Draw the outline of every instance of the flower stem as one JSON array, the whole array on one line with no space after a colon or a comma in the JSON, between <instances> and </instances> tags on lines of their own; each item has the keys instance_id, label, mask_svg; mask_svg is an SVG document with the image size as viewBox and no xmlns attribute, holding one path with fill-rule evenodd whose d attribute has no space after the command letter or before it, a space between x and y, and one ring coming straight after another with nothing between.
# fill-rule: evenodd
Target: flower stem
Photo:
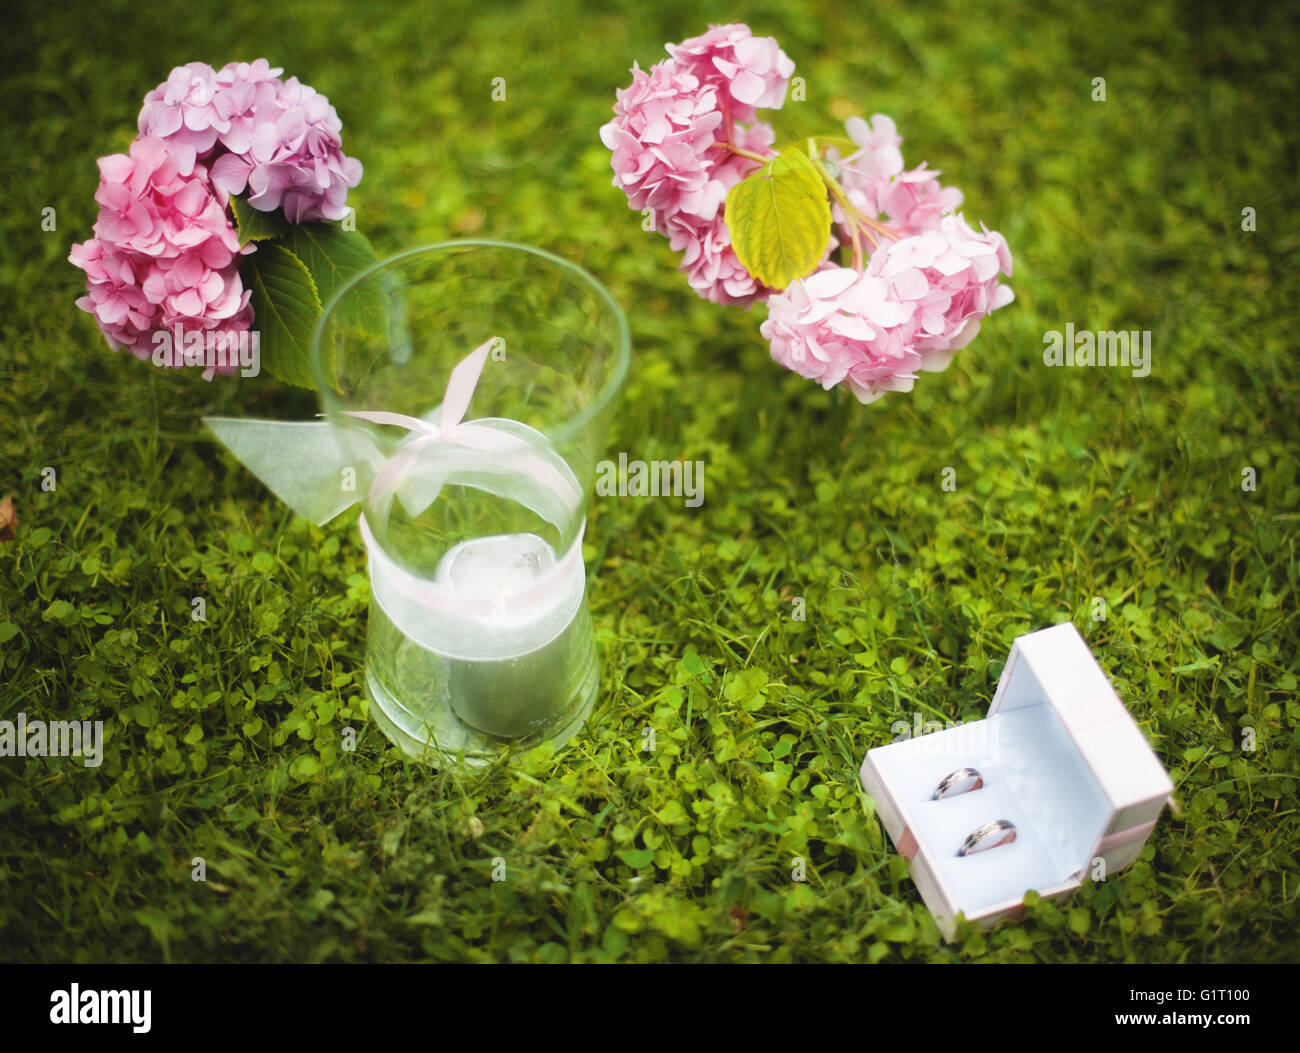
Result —
<instances>
[{"instance_id":1,"label":"flower stem","mask_svg":"<svg viewBox=\"0 0 1300 1053\"><path fill-rule=\"evenodd\" d=\"M864 214L848 197L844 190L832 176L816 153L816 139L810 138L808 143L810 155L832 198L843 211L853 244L853 265L855 270L862 271L863 257L861 240L863 236L874 249L879 243L873 232L896 241L901 240L902 235L890 227Z\"/></svg>"},{"instance_id":2,"label":"flower stem","mask_svg":"<svg viewBox=\"0 0 1300 1053\"><path fill-rule=\"evenodd\" d=\"M727 142L715 142L712 147L724 149L739 156L745 157L765 164L777 155L765 156L760 154Z\"/></svg>"}]
</instances>

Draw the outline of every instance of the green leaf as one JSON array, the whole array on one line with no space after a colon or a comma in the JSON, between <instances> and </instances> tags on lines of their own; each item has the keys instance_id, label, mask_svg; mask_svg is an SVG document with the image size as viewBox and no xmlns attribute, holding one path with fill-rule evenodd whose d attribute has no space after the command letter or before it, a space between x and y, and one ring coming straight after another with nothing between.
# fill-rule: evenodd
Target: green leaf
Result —
<instances>
[{"instance_id":1,"label":"green leaf","mask_svg":"<svg viewBox=\"0 0 1300 1053\"><path fill-rule=\"evenodd\" d=\"M655 818L666 825L676 825L690 820L678 799L671 799L660 809L654 813Z\"/></svg>"},{"instance_id":2,"label":"green leaf","mask_svg":"<svg viewBox=\"0 0 1300 1053\"><path fill-rule=\"evenodd\" d=\"M707 668L698 654L693 650L687 650L680 661L683 670L691 677L696 677L706 673Z\"/></svg>"},{"instance_id":3,"label":"green leaf","mask_svg":"<svg viewBox=\"0 0 1300 1053\"><path fill-rule=\"evenodd\" d=\"M626 849L618 852L618 857L626 864L634 869L639 869L650 865L654 858L654 851L650 849Z\"/></svg>"},{"instance_id":4,"label":"green leaf","mask_svg":"<svg viewBox=\"0 0 1300 1053\"><path fill-rule=\"evenodd\" d=\"M59 599L52 602L42 615L44 621L67 622L73 619L77 613L74 605L63 599Z\"/></svg>"},{"instance_id":5,"label":"green leaf","mask_svg":"<svg viewBox=\"0 0 1300 1053\"><path fill-rule=\"evenodd\" d=\"M404 919L405 924L422 926L441 927L443 923L443 917L441 911L436 909L427 909Z\"/></svg>"},{"instance_id":6,"label":"green leaf","mask_svg":"<svg viewBox=\"0 0 1300 1053\"><path fill-rule=\"evenodd\" d=\"M731 235L732 245L742 265L761 283L780 290L811 273L824 257L830 238L831 216L825 186L814 164L804 153L795 151L777 156L736 185L726 194L725 219Z\"/></svg>"},{"instance_id":7,"label":"green leaf","mask_svg":"<svg viewBox=\"0 0 1300 1053\"><path fill-rule=\"evenodd\" d=\"M314 387L315 383L310 364L310 337L321 310L319 297L311 275L300 259L281 244L272 242L260 246L245 262L242 273L245 285L250 289L254 317L253 328L260 334L259 343L262 365L274 376L287 383L303 387Z\"/></svg>"},{"instance_id":8,"label":"green leaf","mask_svg":"<svg viewBox=\"0 0 1300 1053\"><path fill-rule=\"evenodd\" d=\"M614 958L618 958L627 950L629 943L626 933L621 928L617 927L618 923L617 917L613 924L606 927L602 936L602 948ZM641 920L629 911L624 911L628 921L639 929L641 925Z\"/></svg>"},{"instance_id":9,"label":"green leaf","mask_svg":"<svg viewBox=\"0 0 1300 1053\"><path fill-rule=\"evenodd\" d=\"M315 756L308 754L297 756L289 765L289 772L292 777L300 781L306 780L318 774L320 767L319 762Z\"/></svg>"},{"instance_id":10,"label":"green leaf","mask_svg":"<svg viewBox=\"0 0 1300 1053\"><path fill-rule=\"evenodd\" d=\"M641 930L643 926L642 919L631 909L624 907L615 914L611 923L624 933L635 933Z\"/></svg>"},{"instance_id":11,"label":"green leaf","mask_svg":"<svg viewBox=\"0 0 1300 1053\"><path fill-rule=\"evenodd\" d=\"M300 259L312 276L323 309L331 299L351 278L377 261L377 257L368 240L359 232L345 230L335 223L310 223L291 226L280 242ZM388 322L385 297L378 283L367 282L351 291L331 316L331 327L364 335L383 336L387 331ZM333 364L329 362L327 369L333 382Z\"/></svg>"},{"instance_id":12,"label":"green leaf","mask_svg":"<svg viewBox=\"0 0 1300 1053\"><path fill-rule=\"evenodd\" d=\"M235 225L241 246L251 241L261 241L280 237L289 229L290 225L281 211L263 212L250 205L244 197L231 196L230 203L235 219Z\"/></svg>"},{"instance_id":13,"label":"green leaf","mask_svg":"<svg viewBox=\"0 0 1300 1053\"><path fill-rule=\"evenodd\" d=\"M360 232L344 230L339 224L321 223L292 225L281 242L301 260L313 277L322 305L326 305L339 289L356 274L377 262L377 257L368 240ZM345 305L347 323L373 333L382 333L384 322L383 302L377 286L367 286L368 296L350 295Z\"/></svg>"},{"instance_id":14,"label":"green leaf","mask_svg":"<svg viewBox=\"0 0 1300 1053\"><path fill-rule=\"evenodd\" d=\"M880 925L879 934L886 941L898 943L908 943L915 937L915 921L910 911L904 910Z\"/></svg>"}]
</instances>

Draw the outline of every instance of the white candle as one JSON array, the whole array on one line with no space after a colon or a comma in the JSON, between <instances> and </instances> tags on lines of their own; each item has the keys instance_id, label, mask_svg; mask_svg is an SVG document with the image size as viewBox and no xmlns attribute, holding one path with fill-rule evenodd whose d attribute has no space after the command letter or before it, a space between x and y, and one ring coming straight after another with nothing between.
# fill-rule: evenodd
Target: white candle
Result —
<instances>
[{"instance_id":1,"label":"white candle","mask_svg":"<svg viewBox=\"0 0 1300 1053\"><path fill-rule=\"evenodd\" d=\"M586 670L585 651L590 648L589 635L575 630L582 605L582 573L573 574L535 603L513 603L514 598L557 572L555 553L547 542L532 533L484 536L460 543L447 552L438 565L434 581L459 599L491 602L494 611L485 618L467 619L455 654L445 654L450 705L460 719L475 729L498 737L517 738L548 728L569 709Z\"/></svg>"}]
</instances>

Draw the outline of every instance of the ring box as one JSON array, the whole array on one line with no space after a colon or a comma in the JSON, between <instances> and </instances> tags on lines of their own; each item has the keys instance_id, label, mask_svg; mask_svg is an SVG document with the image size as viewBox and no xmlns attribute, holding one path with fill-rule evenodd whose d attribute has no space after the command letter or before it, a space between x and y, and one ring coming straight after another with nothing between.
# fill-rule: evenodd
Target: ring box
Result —
<instances>
[{"instance_id":1,"label":"ring box","mask_svg":"<svg viewBox=\"0 0 1300 1053\"><path fill-rule=\"evenodd\" d=\"M1172 782L1075 627L1067 622L1016 638L985 720L906 737L867 752L860 778L896 848L909 862L911 876L947 941L954 938L958 913L988 929L1004 917L1022 917L1026 889L1054 899L1068 895L1089 878L1099 880L1136 860L1173 788ZM1014 843L960 857L956 855L967 835L989 820L1009 819L1018 829ZM930 799L944 776L966 766L977 768L984 778L983 788L934 800Z\"/></svg>"}]
</instances>

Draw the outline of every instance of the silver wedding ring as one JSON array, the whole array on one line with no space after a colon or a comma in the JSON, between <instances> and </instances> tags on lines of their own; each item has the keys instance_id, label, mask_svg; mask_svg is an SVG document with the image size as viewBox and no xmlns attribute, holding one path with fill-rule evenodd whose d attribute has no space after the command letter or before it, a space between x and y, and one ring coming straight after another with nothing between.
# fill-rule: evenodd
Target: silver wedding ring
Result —
<instances>
[{"instance_id":1,"label":"silver wedding ring","mask_svg":"<svg viewBox=\"0 0 1300 1053\"><path fill-rule=\"evenodd\" d=\"M950 792L963 793L979 789L984 785L982 775L977 769L970 767L965 767L952 772L941 780L932 796L931 800L939 800L950 794ZM973 780L972 783L958 790L952 789L957 785Z\"/></svg>"},{"instance_id":2,"label":"silver wedding ring","mask_svg":"<svg viewBox=\"0 0 1300 1053\"><path fill-rule=\"evenodd\" d=\"M987 822L968 835L957 854L960 858L977 852L984 851L1014 842L1017 836L1014 824L1005 819Z\"/></svg>"}]
</instances>

